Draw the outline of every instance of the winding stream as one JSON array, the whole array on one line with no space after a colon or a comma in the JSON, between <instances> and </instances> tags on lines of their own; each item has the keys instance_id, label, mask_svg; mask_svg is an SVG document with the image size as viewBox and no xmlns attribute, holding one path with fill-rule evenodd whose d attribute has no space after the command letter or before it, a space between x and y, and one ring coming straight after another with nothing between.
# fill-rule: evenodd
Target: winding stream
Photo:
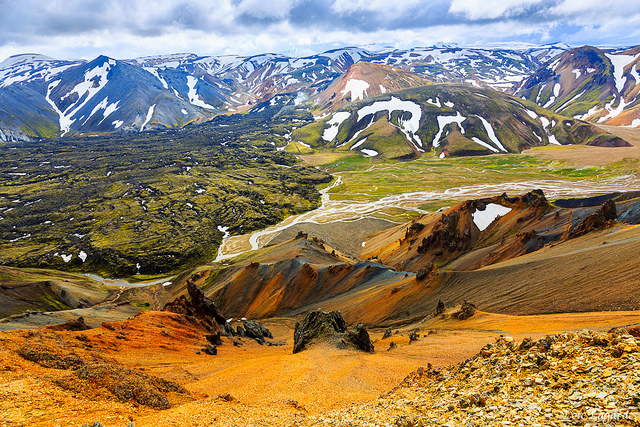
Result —
<instances>
[{"instance_id":1,"label":"winding stream","mask_svg":"<svg viewBox=\"0 0 640 427\"><path fill-rule=\"evenodd\" d=\"M289 217L280 223L262 230L242 235L224 237L215 261L221 261L265 246L280 232L296 224L304 222L319 223L326 223L338 221L351 221L371 217L374 213L390 208L398 208L422 214L427 213L418 207L430 201L445 200L463 201L469 199L493 196L506 193L512 196L525 193L535 189L542 189L549 200L567 197L585 197L618 191L629 191L640 190L640 179L634 175L628 175L604 181L582 180L568 181L564 180L539 180L490 184L482 184L446 189L404 193L396 195L386 196L374 201L343 201L330 199L329 191L342 183L341 176L337 175L335 181L328 187L320 191L322 203L320 207L312 211Z\"/></svg>"},{"instance_id":2,"label":"winding stream","mask_svg":"<svg viewBox=\"0 0 640 427\"><path fill-rule=\"evenodd\" d=\"M123 287L144 287L159 284L171 284L171 280L175 277L171 276L167 277L144 282L129 282L123 279L118 279L104 278L95 274L85 273L81 274L88 277L105 285L112 286Z\"/></svg>"}]
</instances>

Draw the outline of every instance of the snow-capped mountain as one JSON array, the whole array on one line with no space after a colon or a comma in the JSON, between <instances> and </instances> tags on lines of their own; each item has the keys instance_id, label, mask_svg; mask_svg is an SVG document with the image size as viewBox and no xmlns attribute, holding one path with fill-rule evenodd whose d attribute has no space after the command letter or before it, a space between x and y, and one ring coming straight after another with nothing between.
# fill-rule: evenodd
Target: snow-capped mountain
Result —
<instances>
[{"instance_id":1,"label":"snow-capped mountain","mask_svg":"<svg viewBox=\"0 0 640 427\"><path fill-rule=\"evenodd\" d=\"M193 122L205 120L219 113L250 110L254 105L281 93L300 92L302 100L313 97L325 90L334 80L348 71L352 65L362 62L376 63L419 74L430 81L466 83L512 93L543 64L567 50L565 45L531 46L509 45L463 48L451 44L405 50L378 48L370 50L358 47L349 47L298 58L275 54L265 54L247 57L237 56L200 56L188 53L124 60L118 60L102 56L90 61L60 61L38 55L19 55L0 62L0 140L21 140L93 132L126 132L178 127Z\"/></svg>"},{"instance_id":2,"label":"snow-capped mountain","mask_svg":"<svg viewBox=\"0 0 640 427\"><path fill-rule=\"evenodd\" d=\"M562 114L586 120L614 125L635 126L640 125L640 99L638 95L640 91L640 47L622 51L606 51L594 47L587 46L567 51L550 60L526 80L516 94Z\"/></svg>"}]
</instances>

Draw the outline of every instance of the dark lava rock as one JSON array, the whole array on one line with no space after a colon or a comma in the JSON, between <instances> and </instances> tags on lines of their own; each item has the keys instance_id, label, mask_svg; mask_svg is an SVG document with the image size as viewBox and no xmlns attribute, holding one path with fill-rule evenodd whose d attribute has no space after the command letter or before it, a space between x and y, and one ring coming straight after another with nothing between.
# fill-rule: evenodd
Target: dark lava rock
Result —
<instances>
[{"instance_id":1,"label":"dark lava rock","mask_svg":"<svg viewBox=\"0 0 640 427\"><path fill-rule=\"evenodd\" d=\"M203 351L207 354L212 355L217 355L217 347L214 345L207 345L207 347L201 350Z\"/></svg>"},{"instance_id":2,"label":"dark lava rock","mask_svg":"<svg viewBox=\"0 0 640 427\"><path fill-rule=\"evenodd\" d=\"M190 302L185 296L180 296L175 300L166 304L162 311L168 311L195 317L208 320L212 320L219 325L223 325L227 322L225 318L212 300L205 296L201 289L190 280L187 283L187 290L190 298Z\"/></svg>"},{"instance_id":3,"label":"dark lava rock","mask_svg":"<svg viewBox=\"0 0 640 427\"><path fill-rule=\"evenodd\" d=\"M374 352L374 346L365 327L361 324L358 324L355 328L346 332L343 337L342 342L345 346L354 347L360 350L372 353Z\"/></svg>"},{"instance_id":4,"label":"dark lava rock","mask_svg":"<svg viewBox=\"0 0 640 427\"><path fill-rule=\"evenodd\" d=\"M446 308L444 303L440 298L439 300L436 308L435 315L437 316L443 313L445 313L444 312Z\"/></svg>"},{"instance_id":5,"label":"dark lava rock","mask_svg":"<svg viewBox=\"0 0 640 427\"><path fill-rule=\"evenodd\" d=\"M212 300L205 296L201 289L193 282L189 280L187 283L187 289L193 305L197 313L204 317L214 318L220 326L226 323L226 319L225 318Z\"/></svg>"},{"instance_id":6,"label":"dark lava rock","mask_svg":"<svg viewBox=\"0 0 640 427\"><path fill-rule=\"evenodd\" d=\"M210 344L214 345L222 345L221 333L219 330L217 333L213 334L206 335L205 337Z\"/></svg>"},{"instance_id":7,"label":"dark lava rock","mask_svg":"<svg viewBox=\"0 0 640 427\"><path fill-rule=\"evenodd\" d=\"M236 333L230 323L226 322L225 323L223 327L223 335L226 335L227 337L231 337L235 335Z\"/></svg>"},{"instance_id":8,"label":"dark lava rock","mask_svg":"<svg viewBox=\"0 0 640 427\"><path fill-rule=\"evenodd\" d=\"M615 203L611 200L606 200L597 211L589 215L574 228L569 233L569 238L577 237L585 234L591 231L602 229L608 227L616 221L617 217L617 213Z\"/></svg>"},{"instance_id":9,"label":"dark lava rock","mask_svg":"<svg viewBox=\"0 0 640 427\"><path fill-rule=\"evenodd\" d=\"M394 344L396 343L392 341L389 346L388 350L386 351L389 351L393 349L397 348L397 344Z\"/></svg>"},{"instance_id":10,"label":"dark lava rock","mask_svg":"<svg viewBox=\"0 0 640 427\"><path fill-rule=\"evenodd\" d=\"M243 327L241 326L237 326L236 329L236 334L241 337L243 337L247 336L247 335Z\"/></svg>"},{"instance_id":11,"label":"dark lava rock","mask_svg":"<svg viewBox=\"0 0 640 427\"><path fill-rule=\"evenodd\" d=\"M246 336L256 339L262 340L265 338L269 338L273 339L271 332L267 328L263 327L261 323L257 321L253 320L247 320L243 322L244 328L246 332Z\"/></svg>"},{"instance_id":12,"label":"dark lava rock","mask_svg":"<svg viewBox=\"0 0 640 427\"><path fill-rule=\"evenodd\" d=\"M78 317L78 318L74 320L70 320L66 322L61 324L48 326L46 327L48 330L61 331L65 330L68 331L82 331L92 329L91 327L87 325L82 317Z\"/></svg>"},{"instance_id":13,"label":"dark lava rock","mask_svg":"<svg viewBox=\"0 0 640 427\"><path fill-rule=\"evenodd\" d=\"M187 288L190 299L189 301L183 294L173 301L168 303L164 306L163 311L167 311L185 315L189 317L191 322L199 323L203 326L211 330L215 330L219 326L226 326L226 320L225 318L212 300L205 296L201 289L190 280L187 280Z\"/></svg>"},{"instance_id":14,"label":"dark lava rock","mask_svg":"<svg viewBox=\"0 0 640 427\"><path fill-rule=\"evenodd\" d=\"M465 300L462 305L461 310L454 314L454 317L458 319L459 320L465 320L471 317L475 314L476 308L474 304L470 303Z\"/></svg>"},{"instance_id":15,"label":"dark lava rock","mask_svg":"<svg viewBox=\"0 0 640 427\"><path fill-rule=\"evenodd\" d=\"M305 349L311 342L323 338L345 333L347 329L346 323L340 312L334 311L328 313L318 309L307 314L302 322L295 325L294 338L294 343L293 354L297 353Z\"/></svg>"},{"instance_id":16,"label":"dark lava rock","mask_svg":"<svg viewBox=\"0 0 640 427\"><path fill-rule=\"evenodd\" d=\"M387 329L386 329L383 335L382 339L384 339L388 338L392 336L392 332L390 328L389 328Z\"/></svg>"},{"instance_id":17,"label":"dark lava rock","mask_svg":"<svg viewBox=\"0 0 640 427\"><path fill-rule=\"evenodd\" d=\"M414 342L412 341L417 341L419 337L418 330L413 330L409 335L409 343Z\"/></svg>"}]
</instances>

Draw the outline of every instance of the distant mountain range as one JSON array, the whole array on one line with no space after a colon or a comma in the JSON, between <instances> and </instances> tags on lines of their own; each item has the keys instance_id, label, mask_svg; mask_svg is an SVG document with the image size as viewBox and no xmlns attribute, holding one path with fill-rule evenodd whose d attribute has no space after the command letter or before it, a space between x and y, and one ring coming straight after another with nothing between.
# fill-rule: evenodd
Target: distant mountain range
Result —
<instances>
[{"instance_id":1,"label":"distant mountain range","mask_svg":"<svg viewBox=\"0 0 640 427\"><path fill-rule=\"evenodd\" d=\"M118 60L102 56L91 61L77 60L58 60L34 54L13 56L0 64L0 141L16 141L77 134L135 132L157 129L178 128L190 123L205 121L220 113L247 111L281 93L298 93L298 104L312 99L311 108L323 110L330 104L334 110L351 101L429 83L452 82L492 89L526 98L562 114L606 123L628 125L640 123L637 96L640 80L637 67L640 48L616 52L587 47L572 49L562 43L544 46L516 45L464 48L446 45L405 50L389 49L342 48L311 56L297 58L274 54L251 56L200 56L193 54L177 54L128 60ZM341 87L338 79L346 73L356 74L361 71L351 66L365 62L384 65L376 71L379 80L389 74L389 87L379 84L375 87ZM319 96L332 87L334 99Z\"/></svg>"}]
</instances>

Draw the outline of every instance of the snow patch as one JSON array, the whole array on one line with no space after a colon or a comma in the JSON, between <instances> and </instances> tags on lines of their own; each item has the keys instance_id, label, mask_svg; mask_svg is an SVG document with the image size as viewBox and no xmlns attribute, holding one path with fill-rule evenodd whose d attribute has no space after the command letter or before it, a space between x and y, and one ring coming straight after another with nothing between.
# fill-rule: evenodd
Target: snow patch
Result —
<instances>
[{"instance_id":1,"label":"snow patch","mask_svg":"<svg viewBox=\"0 0 640 427\"><path fill-rule=\"evenodd\" d=\"M208 109L214 109L216 108L204 102L199 96L196 89L196 85L198 81L195 77L191 76L187 76L187 85L189 90L188 92L189 102L193 105L203 108Z\"/></svg>"},{"instance_id":2,"label":"snow patch","mask_svg":"<svg viewBox=\"0 0 640 427\"><path fill-rule=\"evenodd\" d=\"M433 101L430 97L426 102L428 103L438 107L438 108L442 108L442 106L440 102L439 98L436 97L436 101Z\"/></svg>"},{"instance_id":3,"label":"snow patch","mask_svg":"<svg viewBox=\"0 0 640 427\"><path fill-rule=\"evenodd\" d=\"M496 153L500 152L497 149L491 145L483 141L476 137L472 137L472 140L482 146Z\"/></svg>"},{"instance_id":4,"label":"snow patch","mask_svg":"<svg viewBox=\"0 0 640 427\"><path fill-rule=\"evenodd\" d=\"M625 84L625 80L623 80L624 71L624 67L635 60L636 56L632 55L615 55L604 53L611 62L614 68L614 72L613 72L616 84L617 91L621 94L623 90Z\"/></svg>"},{"instance_id":5,"label":"snow patch","mask_svg":"<svg viewBox=\"0 0 640 427\"><path fill-rule=\"evenodd\" d=\"M88 256L86 252L82 251L80 251L78 256L84 264L85 260L86 262L87 256Z\"/></svg>"},{"instance_id":6,"label":"snow patch","mask_svg":"<svg viewBox=\"0 0 640 427\"><path fill-rule=\"evenodd\" d=\"M488 135L490 139L498 148L504 152L508 152L507 151L498 139L491 125L487 120L480 116L477 116L482 122Z\"/></svg>"},{"instance_id":7,"label":"snow patch","mask_svg":"<svg viewBox=\"0 0 640 427\"><path fill-rule=\"evenodd\" d=\"M388 111L388 118L391 123L391 116L393 111L408 111L411 115L410 119L404 120L398 117L399 128L405 135L409 141L416 142L421 148L423 144L419 137L415 134L419 128L419 123L422 116L421 106L416 103L411 101L404 101L395 97L391 97L390 101L378 101L368 106L361 108L358 112L358 121L370 114L375 114L381 111Z\"/></svg>"},{"instance_id":8,"label":"snow patch","mask_svg":"<svg viewBox=\"0 0 640 427\"><path fill-rule=\"evenodd\" d=\"M480 231L485 230L497 217L506 215L513 209L494 203L489 203L483 211L477 209L472 215L473 217L473 221Z\"/></svg>"},{"instance_id":9,"label":"snow patch","mask_svg":"<svg viewBox=\"0 0 640 427\"><path fill-rule=\"evenodd\" d=\"M634 119L630 125L623 127L629 127L633 128L638 127L640 126L640 118L636 119Z\"/></svg>"},{"instance_id":10,"label":"snow patch","mask_svg":"<svg viewBox=\"0 0 640 427\"><path fill-rule=\"evenodd\" d=\"M378 155L379 154L377 151L369 149L361 149L360 151L364 154L369 157L374 157Z\"/></svg>"},{"instance_id":11,"label":"snow patch","mask_svg":"<svg viewBox=\"0 0 640 427\"><path fill-rule=\"evenodd\" d=\"M340 125L347 119L352 115L348 112L338 112L334 114L332 119L326 122L329 127L323 131L322 137L325 141L330 142L334 140L337 135L339 130Z\"/></svg>"},{"instance_id":12,"label":"snow patch","mask_svg":"<svg viewBox=\"0 0 640 427\"><path fill-rule=\"evenodd\" d=\"M351 79L346 82L345 89L341 91L341 94L345 95L350 92L351 94L351 100L354 101L359 99L362 100L366 98L366 92L370 85L366 81L355 79Z\"/></svg>"},{"instance_id":13,"label":"snow patch","mask_svg":"<svg viewBox=\"0 0 640 427\"><path fill-rule=\"evenodd\" d=\"M561 145L558 140L557 140L555 135L551 134L549 136L549 143L553 145Z\"/></svg>"},{"instance_id":14,"label":"snow patch","mask_svg":"<svg viewBox=\"0 0 640 427\"><path fill-rule=\"evenodd\" d=\"M363 144L367 139L368 138L363 138L363 139L359 141L350 148L352 150L354 150Z\"/></svg>"},{"instance_id":15,"label":"snow patch","mask_svg":"<svg viewBox=\"0 0 640 427\"><path fill-rule=\"evenodd\" d=\"M169 89L167 82L160 76L156 68L143 67L143 69L147 71L153 75L160 81L164 88L165 89Z\"/></svg>"},{"instance_id":16,"label":"snow patch","mask_svg":"<svg viewBox=\"0 0 640 427\"><path fill-rule=\"evenodd\" d=\"M149 107L146 118L140 129L141 133L142 132L145 126L151 121L154 111L156 104L153 104L153 105Z\"/></svg>"},{"instance_id":17,"label":"snow patch","mask_svg":"<svg viewBox=\"0 0 640 427\"><path fill-rule=\"evenodd\" d=\"M431 145L435 148L439 146L440 142L440 138L444 130L445 126L451 123L457 123L461 129L461 132L464 133L464 129L462 127L462 122L467 118L461 115L459 111L458 111L455 116L438 116L437 118L439 129L434 138Z\"/></svg>"}]
</instances>

